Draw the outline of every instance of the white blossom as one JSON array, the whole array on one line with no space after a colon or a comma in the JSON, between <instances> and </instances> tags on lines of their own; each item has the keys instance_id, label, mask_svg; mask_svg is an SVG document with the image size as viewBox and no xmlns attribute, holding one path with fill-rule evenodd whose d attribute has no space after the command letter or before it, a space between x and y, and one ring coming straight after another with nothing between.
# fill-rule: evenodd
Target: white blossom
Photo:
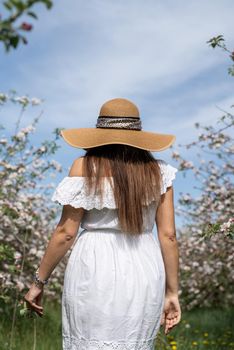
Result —
<instances>
[{"instance_id":1,"label":"white blossom","mask_svg":"<svg viewBox=\"0 0 234 350\"><path fill-rule=\"evenodd\" d=\"M34 105L40 105L42 102L42 100L34 97L34 98L31 99L31 104Z\"/></svg>"}]
</instances>

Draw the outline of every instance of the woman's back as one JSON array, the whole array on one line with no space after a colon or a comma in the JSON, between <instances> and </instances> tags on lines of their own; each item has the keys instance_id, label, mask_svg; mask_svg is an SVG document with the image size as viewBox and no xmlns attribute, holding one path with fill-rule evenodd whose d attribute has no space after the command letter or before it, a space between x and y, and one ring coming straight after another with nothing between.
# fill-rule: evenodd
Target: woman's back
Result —
<instances>
[{"instance_id":1,"label":"woman's back","mask_svg":"<svg viewBox=\"0 0 234 350\"><path fill-rule=\"evenodd\" d=\"M93 230L97 229L114 230L121 232L121 228L117 213L117 207L115 201L113 190L113 180L112 176L103 176L104 186L103 196L101 196L97 193L93 192L89 193L88 192L84 176L79 176L76 174L83 175L83 169L82 158L80 158L78 162L79 164L76 163L76 171L71 172L70 175L65 177L58 186L51 199L58 202L63 205L69 204L76 208L83 207L85 211L81 221L81 228L84 230ZM157 159L160 169L162 177L161 195L166 192L167 188L172 185L172 182L175 176L177 169L168 164L163 159ZM143 206L143 232L152 232L155 221L155 217L158 202L154 201L150 201Z\"/></svg>"}]
</instances>

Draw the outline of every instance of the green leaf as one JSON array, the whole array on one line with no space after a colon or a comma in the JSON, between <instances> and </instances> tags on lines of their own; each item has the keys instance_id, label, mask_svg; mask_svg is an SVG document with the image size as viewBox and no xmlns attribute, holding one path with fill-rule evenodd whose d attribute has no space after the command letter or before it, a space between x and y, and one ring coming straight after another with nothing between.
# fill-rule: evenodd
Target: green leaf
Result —
<instances>
[{"instance_id":1,"label":"green leaf","mask_svg":"<svg viewBox=\"0 0 234 350\"><path fill-rule=\"evenodd\" d=\"M3 4L5 8L9 9L7 10L12 10L13 7L12 4L8 2L4 2Z\"/></svg>"},{"instance_id":2,"label":"green leaf","mask_svg":"<svg viewBox=\"0 0 234 350\"><path fill-rule=\"evenodd\" d=\"M223 35L219 35L216 37L214 37L207 41L208 45L209 43L211 47L214 48L219 45L220 46L221 46L221 42L224 41L225 41L223 37ZM225 45L224 43L223 46Z\"/></svg>"},{"instance_id":3,"label":"green leaf","mask_svg":"<svg viewBox=\"0 0 234 350\"><path fill-rule=\"evenodd\" d=\"M41 2L42 2L46 5L47 9L51 9L52 5L53 7L53 2L49 0L41 0Z\"/></svg>"},{"instance_id":4,"label":"green leaf","mask_svg":"<svg viewBox=\"0 0 234 350\"><path fill-rule=\"evenodd\" d=\"M9 4L10 3L19 10L23 10L25 7L25 3L24 5L23 1L17 0L9 0Z\"/></svg>"},{"instance_id":5,"label":"green leaf","mask_svg":"<svg viewBox=\"0 0 234 350\"><path fill-rule=\"evenodd\" d=\"M15 48L18 46L19 40L19 36L13 36L9 39L10 43L10 47L11 46Z\"/></svg>"},{"instance_id":6,"label":"green leaf","mask_svg":"<svg viewBox=\"0 0 234 350\"><path fill-rule=\"evenodd\" d=\"M19 0L9 0L10 3L16 8L20 11L23 11L26 7L26 5L24 4L25 3Z\"/></svg>"},{"instance_id":7,"label":"green leaf","mask_svg":"<svg viewBox=\"0 0 234 350\"><path fill-rule=\"evenodd\" d=\"M216 40L223 41L224 41L223 35L218 35L216 38Z\"/></svg>"},{"instance_id":8,"label":"green leaf","mask_svg":"<svg viewBox=\"0 0 234 350\"><path fill-rule=\"evenodd\" d=\"M230 56L231 60L234 61L234 51L233 51Z\"/></svg>"},{"instance_id":9,"label":"green leaf","mask_svg":"<svg viewBox=\"0 0 234 350\"><path fill-rule=\"evenodd\" d=\"M27 16L28 15L34 18L34 19L38 19L37 15L33 12L32 11L28 11L30 12L27 12Z\"/></svg>"},{"instance_id":10,"label":"green leaf","mask_svg":"<svg viewBox=\"0 0 234 350\"><path fill-rule=\"evenodd\" d=\"M234 76L234 65L228 68L228 74L231 74L229 75Z\"/></svg>"}]
</instances>

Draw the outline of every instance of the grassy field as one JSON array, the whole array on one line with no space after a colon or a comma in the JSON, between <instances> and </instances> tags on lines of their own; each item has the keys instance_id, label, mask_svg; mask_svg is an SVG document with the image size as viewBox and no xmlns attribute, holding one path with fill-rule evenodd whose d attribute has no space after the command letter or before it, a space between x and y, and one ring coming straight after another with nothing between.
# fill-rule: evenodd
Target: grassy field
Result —
<instances>
[{"instance_id":1,"label":"grassy field","mask_svg":"<svg viewBox=\"0 0 234 350\"><path fill-rule=\"evenodd\" d=\"M210 310L196 310L189 312L183 312L181 323L166 336L164 335L162 327L158 335L156 347L157 350L171 349L172 350L208 349L213 350L229 350L234 349L234 336L233 332L234 326L234 308L227 310L220 310L216 309ZM17 314L16 325L14 333L12 350L62 350L61 337L61 312L60 305L56 304L52 304L44 301L44 317L30 319L21 317ZM1 314L0 333L0 350L10 350L11 324L11 318L3 318Z\"/></svg>"},{"instance_id":2,"label":"grassy field","mask_svg":"<svg viewBox=\"0 0 234 350\"><path fill-rule=\"evenodd\" d=\"M205 349L214 350L229 350L234 349L234 308L230 308L229 310L212 309L199 309L183 313L180 324L175 328L166 336L163 333L162 327L158 335L158 339L156 349L162 350L166 349L179 350L187 350L194 349L201 350Z\"/></svg>"},{"instance_id":3,"label":"grassy field","mask_svg":"<svg viewBox=\"0 0 234 350\"><path fill-rule=\"evenodd\" d=\"M17 312L16 325L14 333L12 350L62 350L61 333L61 314L60 305L56 303L49 303L44 298L44 314L43 318L38 317L30 319L19 315L19 311ZM11 320L12 319L1 317L0 326L0 350L10 350Z\"/></svg>"}]
</instances>

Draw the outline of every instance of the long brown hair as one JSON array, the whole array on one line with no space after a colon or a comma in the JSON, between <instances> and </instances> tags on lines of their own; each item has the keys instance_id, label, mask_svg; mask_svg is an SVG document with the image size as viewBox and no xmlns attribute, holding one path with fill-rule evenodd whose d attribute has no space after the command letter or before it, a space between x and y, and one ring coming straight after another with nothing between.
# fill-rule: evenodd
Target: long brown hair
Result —
<instances>
[{"instance_id":1,"label":"long brown hair","mask_svg":"<svg viewBox=\"0 0 234 350\"><path fill-rule=\"evenodd\" d=\"M160 190L161 182L161 175L159 166L156 159L153 156L151 152L130 146L119 144L111 144L87 149L83 159L83 171L85 175L88 189L91 190L91 186L95 186L95 190L102 194L103 193L102 180L103 177L113 177L113 191L121 230L126 233L133 234L138 234L142 233L143 221L143 205L149 201L155 200L158 206L161 196ZM95 178L94 183L92 178Z\"/></svg>"}]
</instances>

